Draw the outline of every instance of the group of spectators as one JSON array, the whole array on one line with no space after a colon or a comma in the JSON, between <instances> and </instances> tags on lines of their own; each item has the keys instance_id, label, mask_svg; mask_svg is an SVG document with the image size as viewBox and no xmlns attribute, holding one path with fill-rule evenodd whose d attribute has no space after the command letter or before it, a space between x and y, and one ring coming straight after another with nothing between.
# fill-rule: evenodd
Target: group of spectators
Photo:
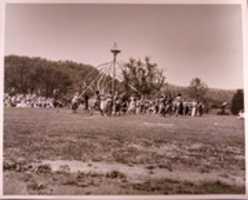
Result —
<instances>
[{"instance_id":1,"label":"group of spectators","mask_svg":"<svg viewBox=\"0 0 248 200\"><path fill-rule=\"evenodd\" d=\"M7 93L5 93L4 96L4 104L6 107L10 107L27 108L52 108L56 107L55 99L54 98L46 97L34 94L20 94L10 95Z\"/></svg>"}]
</instances>

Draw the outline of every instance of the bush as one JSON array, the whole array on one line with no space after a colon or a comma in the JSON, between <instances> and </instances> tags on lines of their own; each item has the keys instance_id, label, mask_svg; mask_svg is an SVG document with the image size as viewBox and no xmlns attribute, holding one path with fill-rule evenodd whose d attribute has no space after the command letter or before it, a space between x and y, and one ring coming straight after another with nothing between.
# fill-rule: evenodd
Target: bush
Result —
<instances>
[{"instance_id":1,"label":"bush","mask_svg":"<svg viewBox=\"0 0 248 200\"><path fill-rule=\"evenodd\" d=\"M244 97L243 90L239 89L234 95L232 99L231 108L231 110L232 114L237 115L240 111L244 109Z\"/></svg>"}]
</instances>

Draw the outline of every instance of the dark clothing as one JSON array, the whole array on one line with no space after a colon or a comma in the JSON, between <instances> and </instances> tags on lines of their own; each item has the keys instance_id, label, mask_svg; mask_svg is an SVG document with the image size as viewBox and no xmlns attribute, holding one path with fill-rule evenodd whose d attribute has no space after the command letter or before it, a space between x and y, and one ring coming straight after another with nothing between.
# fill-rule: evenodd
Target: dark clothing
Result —
<instances>
[{"instance_id":1,"label":"dark clothing","mask_svg":"<svg viewBox=\"0 0 248 200\"><path fill-rule=\"evenodd\" d=\"M85 110L88 110L89 105L88 104L89 99L88 95L86 95L84 96Z\"/></svg>"}]
</instances>

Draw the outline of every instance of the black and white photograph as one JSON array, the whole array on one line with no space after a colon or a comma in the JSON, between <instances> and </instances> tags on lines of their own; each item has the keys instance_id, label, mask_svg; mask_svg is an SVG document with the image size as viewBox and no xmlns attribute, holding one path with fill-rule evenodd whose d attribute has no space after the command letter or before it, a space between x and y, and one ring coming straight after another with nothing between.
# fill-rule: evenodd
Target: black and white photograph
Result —
<instances>
[{"instance_id":1,"label":"black and white photograph","mask_svg":"<svg viewBox=\"0 0 248 200\"><path fill-rule=\"evenodd\" d=\"M245 125L242 22L242 13L241 4L168 4L136 3L54 3L6 3L5 14L4 48L3 141L3 195L51 196L56 195L165 195L244 195L246 182L245 173Z\"/></svg>"}]
</instances>

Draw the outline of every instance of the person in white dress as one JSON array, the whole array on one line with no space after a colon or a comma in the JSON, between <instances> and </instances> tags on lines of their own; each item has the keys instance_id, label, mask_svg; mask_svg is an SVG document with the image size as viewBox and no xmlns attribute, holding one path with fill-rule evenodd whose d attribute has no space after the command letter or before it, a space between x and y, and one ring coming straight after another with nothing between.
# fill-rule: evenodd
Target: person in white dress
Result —
<instances>
[{"instance_id":1,"label":"person in white dress","mask_svg":"<svg viewBox=\"0 0 248 200\"><path fill-rule=\"evenodd\" d=\"M192 102L192 108L191 115L192 117L196 116L197 103L194 99Z\"/></svg>"},{"instance_id":2,"label":"person in white dress","mask_svg":"<svg viewBox=\"0 0 248 200\"><path fill-rule=\"evenodd\" d=\"M136 102L134 97L129 98L131 99L130 104L129 102L128 113L130 113L135 114L136 112Z\"/></svg>"}]
</instances>

